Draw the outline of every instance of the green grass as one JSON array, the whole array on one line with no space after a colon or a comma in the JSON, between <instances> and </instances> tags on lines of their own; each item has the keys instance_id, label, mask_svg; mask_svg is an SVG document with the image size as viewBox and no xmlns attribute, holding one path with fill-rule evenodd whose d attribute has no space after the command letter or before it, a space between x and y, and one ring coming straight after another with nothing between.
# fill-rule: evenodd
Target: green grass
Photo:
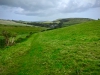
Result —
<instances>
[{"instance_id":1,"label":"green grass","mask_svg":"<svg viewBox=\"0 0 100 75\"><path fill-rule=\"evenodd\" d=\"M3 48L4 43L3 45L4 40L3 42L4 37L2 36L2 32L5 31L6 31L12 34L16 34L16 38L15 36L14 40L15 38L15 42L19 42L24 41L28 38L26 37L30 35L30 33L34 33L32 34L39 32L43 30L46 30L46 28L40 27L36 27L32 26L34 27L24 26L14 26L10 25L4 26L6 25L0 25L0 48ZM11 37L10 39L12 39Z\"/></svg>"},{"instance_id":2,"label":"green grass","mask_svg":"<svg viewBox=\"0 0 100 75\"><path fill-rule=\"evenodd\" d=\"M62 21L63 23L62 27L63 26L64 27L72 25L78 24L86 22L93 21L93 19L85 18L67 18L63 19L59 19L55 21Z\"/></svg>"},{"instance_id":3,"label":"green grass","mask_svg":"<svg viewBox=\"0 0 100 75\"><path fill-rule=\"evenodd\" d=\"M0 50L0 74L3 75L99 75L100 73L100 21L93 21L89 22L76 25L58 29L52 30L50 31L37 33L32 35L29 39L24 42L17 44L14 46L6 48L2 50Z\"/></svg>"},{"instance_id":4,"label":"green grass","mask_svg":"<svg viewBox=\"0 0 100 75\"><path fill-rule=\"evenodd\" d=\"M1 27L0 25L0 33L4 30L11 32L14 32L19 34L23 34L31 32L37 32L42 30L46 28L40 27L31 27L23 26L25 27L21 26L6 26L2 25Z\"/></svg>"},{"instance_id":5,"label":"green grass","mask_svg":"<svg viewBox=\"0 0 100 75\"><path fill-rule=\"evenodd\" d=\"M3 30L5 30L11 33L13 33L17 34L18 38L19 36L23 37L24 35L24 37L30 33L31 32L35 33L38 32L39 32L46 29L47 28L33 26L28 25L14 22L10 20L0 20L0 34L1 34ZM0 35L0 36L1 36L2 35Z\"/></svg>"}]
</instances>

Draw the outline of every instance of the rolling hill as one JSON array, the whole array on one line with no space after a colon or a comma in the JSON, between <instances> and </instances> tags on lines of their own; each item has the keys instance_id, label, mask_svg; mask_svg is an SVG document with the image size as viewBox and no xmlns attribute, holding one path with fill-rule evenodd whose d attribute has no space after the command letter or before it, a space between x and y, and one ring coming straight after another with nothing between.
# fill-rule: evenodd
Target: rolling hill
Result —
<instances>
[{"instance_id":1,"label":"rolling hill","mask_svg":"<svg viewBox=\"0 0 100 75\"><path fill-rule=\"evenodd\" d=\"M20 23L17 23L11 20L6 20L0 19L0 25L7 25L20 26L33 26L31 25L24 24Z\"/></svg>"},{"instance_id":2,"label":"rolling hill","mask_svg":"<svg viewBox=\"0 0 100 75\"><path fill-rule=\"evenodd\" d=\"M14 46L5 48L5 49L0 50L0 74L3 75L99 75L100 73L100 21L91 21L89 22L88 22L71 26L57 29L43 32L41 32L34 34L27 40L21 43L19 43Z\"/></svg>"},{"instance_id":3,"label":"rolling hill","mask_svg":"<svg viewBox=\"0 0 100 75\"><path fill-rule=\"evenodd\" d=\"M90 21L93 21L95 19L83 18L65 18L63 19L59 19L52 21L45 21L35 22L31 22L19 21L15 21L13 22L19 23L32 25L37 26L45 27L53 29L64 27L68 26L82 23ZM52 28L52 26L53 26L53 27Z\"/></svg>"},{"instance_id":4,"label":"rolling hill","mask_svg":"<svg viewBox=\"0 0 100 75\"><path fill-rule=\"evenodd\" d=\"M53 22L63 22L63 25L62 26L64 27L72 25L78 24L90 21L94 20L95 19L83 18L67 18L63 19L58 19Z\"/></svg>"}]
</instances>

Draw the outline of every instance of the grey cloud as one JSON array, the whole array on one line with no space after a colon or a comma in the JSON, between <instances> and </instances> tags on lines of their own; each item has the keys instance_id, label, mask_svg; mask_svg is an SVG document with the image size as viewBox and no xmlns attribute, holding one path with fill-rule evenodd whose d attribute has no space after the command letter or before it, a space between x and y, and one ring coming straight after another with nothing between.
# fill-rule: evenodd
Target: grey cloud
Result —
<instances>
[{"instance_id":1,"label":"grey cloud","mask_svg":"<svg viewBox=\"0 0 100 75\"><path fill-rule=\"evenodd\" d=\"M56 6L56 1L58 0L52 1L54 0L0 0L0 5L4 5L12 7L20 7L26 10L32 10L30 11L34 10L35 11L39 10L43 9L41 10L52 8Z\"/></svg>"},{"instance_id":2,"label":"grey cloud","mask_svg":"<svg viewBox=\"0 0 100 75\"><path fill-rule=\"evenodd\" d=\"M67 11L67 13L80 12L87 10L91 8L100 7L100 0L69 0L69 1L66 6L66 3L65 6L60 8L59 10L63 12L64 13L66 13ZM61 8L62 8L62 9L61 10Z\"/></svg>"},{"instance_id":3,"label":"grey cloud","mask_svg":"<svg viewBox=\"0 0 100 75\"><path fill-rule=\"evenodd\" d=\"M58 13L68 13L73 12L71 13L76 12L81 12L86 10L90 8L99 7L100 5L100 0L0 0L0 6L6 6L5 10L6 9L9 9L11 12L11 10L15 13L20 14L27 15L31 16L29 15L38 16L43 16L52 15Z\"/></svg>"}]
</instances>

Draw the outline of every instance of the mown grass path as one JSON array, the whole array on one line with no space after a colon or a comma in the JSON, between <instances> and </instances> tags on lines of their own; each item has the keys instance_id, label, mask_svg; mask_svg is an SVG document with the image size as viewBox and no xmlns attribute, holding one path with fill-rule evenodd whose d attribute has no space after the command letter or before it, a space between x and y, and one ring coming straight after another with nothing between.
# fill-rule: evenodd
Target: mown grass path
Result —
<instances>
[{"instance_id":1,"label":"mown grass path","mask_svg":"<svg viewBox=\"0 0 100 75\"><path fill-rule=\"evenodd\" d=\"M8 74L13 75L14 74L15 75L19 75L17 73L19 70L20 66L19 62L22 62L21 58L22 58L28 54L30 50L32 42L31 40L34 38L31 38L25 41L26 42L16 44L15 46L9 47L5 49L1 49L0 52L0 75L4 75Z\"/></svg>"}]
</instances>

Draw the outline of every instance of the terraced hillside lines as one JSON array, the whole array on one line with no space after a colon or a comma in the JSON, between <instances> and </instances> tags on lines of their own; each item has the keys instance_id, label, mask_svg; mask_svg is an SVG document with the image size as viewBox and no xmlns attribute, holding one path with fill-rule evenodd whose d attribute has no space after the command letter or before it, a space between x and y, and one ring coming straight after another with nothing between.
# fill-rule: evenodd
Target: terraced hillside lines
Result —
<instances>
[{"instance_id":1,"label":"terraced hillside lines","mask_svg":"<svg viewBox=\"0 0 100 75\"><path fill-rule=\"evenodd\" d=\"M6 49L0 51L1 54L0 59L0 65L1 75L8 75L6 74L15 75L99 75L100 73L100 21L92 21L90 22L84 23L67 27L63 28L61 28L49 31L41 32L33 34L29 39L24 42L18 44L14 46L6 48Z\"/></svg>"}]
</instances>

